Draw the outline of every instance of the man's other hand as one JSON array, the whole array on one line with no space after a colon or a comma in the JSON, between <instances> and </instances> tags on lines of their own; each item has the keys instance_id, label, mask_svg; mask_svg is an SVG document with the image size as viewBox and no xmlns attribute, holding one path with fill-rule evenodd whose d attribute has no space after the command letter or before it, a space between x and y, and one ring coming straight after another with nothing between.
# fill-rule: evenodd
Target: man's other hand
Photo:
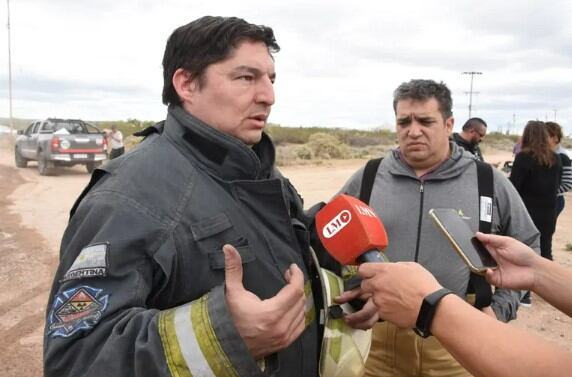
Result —
<instances>
[{"instance_id":1,"label":"man's other hand","mask_svg":"<svg viewBox=\"0 0 572 377\"><path fill-rule=\"evenodd\" d=\"M251 292L245 289L242 282L243 272L240 254L233 246L227 244L222 248L225 255L225 270L226 298L233 321L239 333L253 357L257 359L264 357L287 347L301 335L305 327L305 312L304 277L302 271L293 263L285 273L286 285L272 298L262 300Z\"/></svg>"},{"instance_id":2,"label":"man's other hand","mask_svg":"<svg viewBox=\"0 0 572 377\"><path fill-rule=\"evenodd\" d=\"M365 301L365 303L361 309L353 313L344 316L344 321L351 327L357 329L362 329L364 330L372 328L379 319L378 311L371 297L371 294L364 294L360 288L356 288L352 290L344 292L340 295L334 298L335 302L339 304L347 303L355 299L359 299Z\"/></svg>"}]
</instances>

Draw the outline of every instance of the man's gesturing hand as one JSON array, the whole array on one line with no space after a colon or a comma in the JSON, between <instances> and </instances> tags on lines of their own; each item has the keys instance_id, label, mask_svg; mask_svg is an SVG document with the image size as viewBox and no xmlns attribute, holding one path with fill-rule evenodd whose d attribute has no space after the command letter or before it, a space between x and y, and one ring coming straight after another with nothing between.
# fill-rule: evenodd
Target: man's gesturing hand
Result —
<instances>
[{"instance_id":1,"label":"man's gesturing hand","mask_svg":"<svg viewBox=\"0 0 572 377\"><path fill-rule=\"evenodd\" d=\"M302 271L293 263L285 273L286 285L273 297L266 300L262 300L251 292L245 289L242 282L243 272L240 254L232 245L224 245L223 249L225 256L225 270L226 298L233 321L239 333L253 357L257 359L269 355L287 347L304 332L305 320L304 310L305 306L304 283L304 277Z\"/></svg>"}]
</instances>

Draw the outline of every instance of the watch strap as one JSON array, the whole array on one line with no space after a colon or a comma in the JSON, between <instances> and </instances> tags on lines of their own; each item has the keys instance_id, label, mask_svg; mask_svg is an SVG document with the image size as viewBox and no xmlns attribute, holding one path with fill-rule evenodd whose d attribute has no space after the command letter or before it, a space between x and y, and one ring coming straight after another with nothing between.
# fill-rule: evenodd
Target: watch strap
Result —
<instances>
[{"instance_id":1,"label":"watch strap","mask_svg":"<svg viewBox=\"0 0 572 377\"><path fill-rule=\"evenodd\" d=\"M454 292L446 288L442 288L426 296L423 301L419 312L414 330L417 334L424 338L425 338L431 335L430 329L438 304L443 297Z\"/></svg>"}]
</instances>

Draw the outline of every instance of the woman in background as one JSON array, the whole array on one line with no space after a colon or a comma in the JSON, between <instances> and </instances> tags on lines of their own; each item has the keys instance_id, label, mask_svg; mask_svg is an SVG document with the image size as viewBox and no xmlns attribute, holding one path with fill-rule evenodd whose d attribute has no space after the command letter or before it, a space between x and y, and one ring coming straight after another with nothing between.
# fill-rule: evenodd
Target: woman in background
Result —
<instances>
[{"instance_id":1,"label":"woman in background","mask_svg":"<svg viewBox=\"0 0 572 377\"><path fill-rule=\"evenodd\" d=\"M553 151L558 154L562 166L561 173L561 182L558 190L556 216L557 218L564 208L565 202L564 194L572 188L572 163L564 149L560 144L561 140L563 136L561 128L559 124L554 122L546 122L546 125L549 137L549 143Z\"/></svg>"},{"instance_id":2,"label":"woman in background","mask_svg":"<svg viewBox=\"0 0 572 377\"><path fill-rule=\"evenodd\" d=\"M561 168L560 159L553 151L549 143L549 138L546 126L542 121L528 121L522 136L522 149L515 157L510 177L511 181L520 195L535 225L540 233L540 239L541 255L552 261L552 237L555 230L556 218L556 199L560 182ZM523 307L531 304L529 291L521 300Z\"/></svg>"}]
</instances>

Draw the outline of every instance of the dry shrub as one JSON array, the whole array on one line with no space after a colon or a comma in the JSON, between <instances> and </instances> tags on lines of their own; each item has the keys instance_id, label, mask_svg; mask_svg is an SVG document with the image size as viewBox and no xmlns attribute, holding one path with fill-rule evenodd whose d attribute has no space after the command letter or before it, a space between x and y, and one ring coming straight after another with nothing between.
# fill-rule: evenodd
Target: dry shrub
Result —
<instances>
[{"instance_id":1,"label":"dry shrub","mask_svg":"<svg viewBox=\"0 0 572 377\"><path fill-rule=\"evenodd\" d=\"M279 166L286 166L290 165L295 164L297 160L296 151L291 145L277 145L276 148L276 164Z\"/></svg>"},{"instance_id":2,"label":"dry shrub","mask_svg":"<svg viewBox=\"0 0 572 377\"><path fill-rule=\"evenodd\" d=\"M349 146L356 147L364 147L369 146L378 145L381 143L381 139L375 136L349 136L346 141Z\"/></svg>"},{"instance_id":3,"label":"dry shrub","mask_svg":"<svg viewBox=\"0 0 572 377\"><path fill-rule=\"evenodd\" d=\"M313 152L311 148L307 145L304 144L295 148L296 157L303 160L311 160L313 157Z\"/></svg>"},{"instance_id":4,"label":"dry shrub","mask_svg":"<svg viewBox=\"0 0 572 377\"><path fill-rule=\"evenodd\" d=\"M132 149L140 143L143 139L142 137L138 137L131 135L130 136L124 137L124 144L126 151L128 151Z\"/></svg>"},{"instance_id":5,"label":"dry shrub","mask_svg":"<svg viewBox=\"0 0 572 377\"><path fill-rule=\"evenodd\" d=\"M311 135L309 139L308 145L311 149L315 158L322 159L342 159L349 158L349 149L347 145L342 143L333 135L320 132Z\"/></svg>"}]
</instances>

